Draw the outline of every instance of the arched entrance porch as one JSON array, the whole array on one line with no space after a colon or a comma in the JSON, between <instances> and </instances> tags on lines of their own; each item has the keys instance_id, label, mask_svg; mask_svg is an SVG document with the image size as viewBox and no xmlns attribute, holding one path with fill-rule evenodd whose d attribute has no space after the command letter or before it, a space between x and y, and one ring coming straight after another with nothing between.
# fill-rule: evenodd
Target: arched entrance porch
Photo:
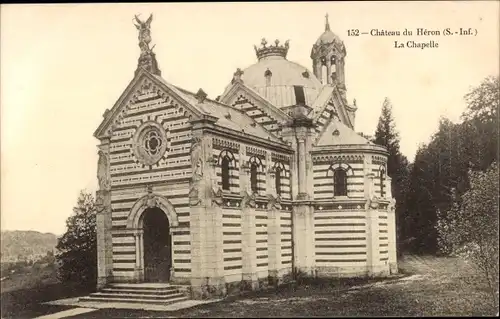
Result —
<instances>
[{"instance_id":1,"label":"arched entrance porch","mask_svg":"<svg viewBox=\"0 0 500 319\"><path fill-rule=\"evenodd\" d=\"M170 278L170 271L172 264L172 243L168 218L164 212L159 207L145 209L143 216L143 220L142 224L143 232L144 270L144 282L168 282Z\"/></svg>"},{"instance_id":2,"label":"arched entrance porch","mask_svg":"<svg viewBox=\"0 0 500 319\"><path fill-rule=\"evenodd\" d=\"M136 253L136 271L134 277L136 282L165 282L173 280L173 265L172 261L173 251L172 231L179 225L177 214L173 205L165 197L150 193L137 201L132 208L127 223L127 228L135 233Z\"/></svg>"}]
</instances>

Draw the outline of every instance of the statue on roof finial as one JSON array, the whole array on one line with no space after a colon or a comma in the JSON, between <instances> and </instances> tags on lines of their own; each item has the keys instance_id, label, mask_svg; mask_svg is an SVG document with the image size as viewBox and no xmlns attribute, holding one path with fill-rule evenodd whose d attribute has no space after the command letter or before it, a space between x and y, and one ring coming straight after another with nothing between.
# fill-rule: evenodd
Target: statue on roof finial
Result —
<instances>
[{"instance_id":1,"label":"statue on roof finial","mask_svg":"<svg viewBox=\"0 0 500 319\"><path fill-rule=\"evenodd\" d=\"M144 22L139 19L137 15L134 16L136 21L139 24L135 24L136 27L139 31L139 43L145 42L144 43L148 44L151 42L150 27L152 20L152 13L149 18Z\"/></svg>"},{"instance_id":2,"label":"statue on roof finial","mask_svg":"<svg viewBox=\"0 0 500 319\"><path fill-rule=\"evenodd\" d=\"M139 45L141 52L138 63L138 67L136 73L141 69L145 69L150 72L157 75L161 75L161 71L159 70L155 55L152 51L154 47L150 48L149 44L151 41L151 31L150 31L152 19L152 13L146 21L141 21L138 16L139 15L134 15L135 21L138 22L134 24L139 32L139 36L138 37L139 41Z\"/></svg>"},{"instance_id":3,"label":"statue on roof finial","mask_svg":"<svg viewBox=\"0 0 500 319\"><path fill-rule=\"evenodd\" d=\"M326 22L325 20L325 31L330 31L330 27L328 17L329 17L328 13L326 13L325 18Z\"/></svg>"}]
</instances>

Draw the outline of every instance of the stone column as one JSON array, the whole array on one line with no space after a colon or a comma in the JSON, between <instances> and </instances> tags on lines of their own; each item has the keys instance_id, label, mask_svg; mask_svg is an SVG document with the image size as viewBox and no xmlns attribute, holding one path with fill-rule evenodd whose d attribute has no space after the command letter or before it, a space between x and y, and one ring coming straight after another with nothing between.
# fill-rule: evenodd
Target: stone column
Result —
<instances>
[{"instance_id":1,"label":"stone column","mask_svg":"<svg viewBox=\"0 0 500 319\"><path fill-rule=\"evenodd\" d=\"M243 289L248 290L254 290L258 288L257 265L256 234L256 221L254 208L248 205L248 199L251 194L251 190L249 188L250 183L249 178L250 168L247 162L247 165L240 167L240 182L243 186L241 194L243 198L241 202L242 225L241 223L242 237L242 281ZM246 158L246 153L243 146L240 149L240 158Z\"/></svg>"},{"instance_id":2,"label":"stone column","mask_svg":"<svg viewBox=\"0 0 500 319\"><path fill-rule=\"evenodd\" d=\"M305 199L307 196L307 188L306 165L306 157L305 136L299 136L298 139L298 178L299 176L298 184L299 190L298 195L298 199Z\"/></svg>"},{"instance_id":3,"label":"stone column","mask_svg":"<svg viewBox=\"0 0 500 319\"><path fill-rule=\"evenodd\" d=\"M134 279L136 282L140 282L144 280L143 255L143 230L137 229L135 231L134 229L135 251L135 260L136 260L134 272Z\"/></svg>"},{"instance_id":4,"label":"stone column","mask_svg":"<svg viewBox=\"0 0 500 319\"><path fill-rule=\"evenodd\" d=\"M243 284L246 289L254 290L258 288L257 265L256 229L256 221L254 208L247 205L242 206L242 276Z\"/></svg>"},{"instance_id":5,"label":"stone column","mask_svg":"<svg viewBox=\"0 0 500 319\"><path fill-rule=\"evenodd\" d=\"M371 173L365 175L364 181L365 187L365 196L366 202L365 206L366 218L366 231L367 253L367 270L369 275L375 275L377 272L380 264L379 243L379 232L378 203L374 195L374 180L375 176Z\"/></svg>"},{"instance_id":6,"label":"stone column","mask_svg":"<svg viewBox=\"0 0 500 319\"><path fill-rule=\"evenodd\" d=\"M297 200L304 200L293 207L293 232L294 262L294 267L298 270L302 271L309 275L312 275L314 263L314 230L313 209L306 200L310 198L308 194L307 185L307 168L306 164L309 153L306 147L307 132L305 128L301 128L297 133L299 162L298 167L299 183L299 192Z\"/></svg>"},{"instance_id":7,"label":"stone column","mask_svg":"<svg viewBox=\"0 0 500 319\"><path fill-rule=\"evenodd\" d=\"M97 256L98 270L97 289L99 290L105 287L112 279L112 269L113 265L112 257L111 218L111 200L110 191L106 190L98 190L96 198L97 210L96 221L97 243ZM103 203L102 204L101 208L99 202Z\"/></svg>"},{"instance_id":8,"label":"stone column","mask_svg":"<svg viewBox=\"0 0 500 319\"><path fill-rule=\"evenodd\" d=\"M191 258L191 284L192 298L197 299L217 297L223 296L226 292L224 278L222 228L222 210L219 206L221 202L216 187L215 163L212 156L212 144L211 137L203 134L202 130L194 128L192 145L191 149L192 177L189 196L190 210Z\"/></svg>"},{"instance_id":9,"label":"stone column","mask_svg":"<svg viewBox=\"0 0 500 319\"><path fill-rule=\"evenodd\" d=\"M271 195L275 197L276 197L275 176L275 171L273 170L274 164L272 160L271 153L272 152L267 151L266 154L266 190L267 194Z\"/></svg>"},{"instance_id":10,"label":"stone column","mask_svg":"<svg viewBox=\"0 0 500 319\"><path fill-rule=\"evenodd\" d=\"M109 139L102 139L98 152L99 156L97 177L99 182L99 189L96 193L96 207L97 213L96 217L97 261L98 265L97 284L97 290L104 288L112 279L113 256L112 247L112 239L111 235L112 221L111 216L112 212L111 203L111 181L109 167L110 160L109 155Z\"/></svg>"},{"instance_id":11,"label":"stone column","mask_svg":"<svg viewBox=\"0 0 500 319\"><path fill-rule=\"evenodd\" d=\"M281 218L281 214L279 210L274 207L268 211L268 268L270 280L270 284L280 284L280 269L282 268L281 259L281 234L280 230Z\"/></svg>"},{"instance_id":12,"label":"stone column","mask_svg":"<svg viewBox=\"0 0 500 319\"><path fill-rule=\"evenodd\" d=\"M384 182L385 186L384 184L385 194L387 199L392 199L392 179L387 175L386 174L386 178Z\"/></svg>"},{"instance_id":13,"label":"stone column","mask_svg":"<svg viewBox=\"0 0 500 319\"><path fill-rule=\"evenodd\" d=\"M390 273L393 274L398 273L397 256L397 241L395 211L395 203L394 199L391 199L391 202L388 207L387 216L388 216L387 221L388 227L387 225L388 231L388 251L389 265Z\"/></svg>"}]
</instances>

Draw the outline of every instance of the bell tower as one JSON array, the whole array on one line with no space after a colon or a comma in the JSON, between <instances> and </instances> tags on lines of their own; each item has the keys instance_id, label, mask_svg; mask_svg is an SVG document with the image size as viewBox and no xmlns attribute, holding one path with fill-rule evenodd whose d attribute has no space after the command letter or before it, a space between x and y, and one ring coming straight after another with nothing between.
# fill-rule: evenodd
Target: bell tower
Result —
<instances>
[{"instance_id":1,"label":"bell tower","mask_svg":"<svg viewBox=\"0 0 500 319\"><path fill-rule=\"evenodd\" d=\"M311 57L313 64L313 71L316 77L321 81L323 85L335 85L341 89L345 90L344 60L346 56L346 52L344 44L342 40L330 30L330 27L328 19L328 14L325 15L325 30L313 46L311 53Z\"/></svg>"}]
</instances>

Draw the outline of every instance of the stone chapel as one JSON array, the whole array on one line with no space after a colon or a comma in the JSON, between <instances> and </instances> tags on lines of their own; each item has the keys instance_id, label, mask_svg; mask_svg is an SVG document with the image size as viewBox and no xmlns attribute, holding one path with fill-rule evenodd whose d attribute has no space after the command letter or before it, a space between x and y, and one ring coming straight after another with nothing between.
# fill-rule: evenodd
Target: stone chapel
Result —
<instances>
[{"instance_id":1,"label":"stone chapel","mask_svg":"<svg viewBox=\"0 0 500 319\"><path fill-rule=\"evenodd\" d=\"M141 51L135 76L111 109L104 112L103 120L93 135L99 140L98 189L97 193L98 289L114 283L162 282L189 286L192 298L222 297L235 289L253 289L289 280L294 272L321 277L383 276L397 271L395 221L395 202L391 194L391 179L386 173L388 151L355 131L356 102L348 103L345 79L346 49L342 40L330 30L327 17L324 31L311 47L312 70L286 59L291 44L262 40L260 47L255 47L256 61L247 68L236 70L231 81L219 97L211 100L201 88L195 94L162 79L157 57L150 46L152 16L146 21L136 19Z\"/></svg>"}]
</instances>

